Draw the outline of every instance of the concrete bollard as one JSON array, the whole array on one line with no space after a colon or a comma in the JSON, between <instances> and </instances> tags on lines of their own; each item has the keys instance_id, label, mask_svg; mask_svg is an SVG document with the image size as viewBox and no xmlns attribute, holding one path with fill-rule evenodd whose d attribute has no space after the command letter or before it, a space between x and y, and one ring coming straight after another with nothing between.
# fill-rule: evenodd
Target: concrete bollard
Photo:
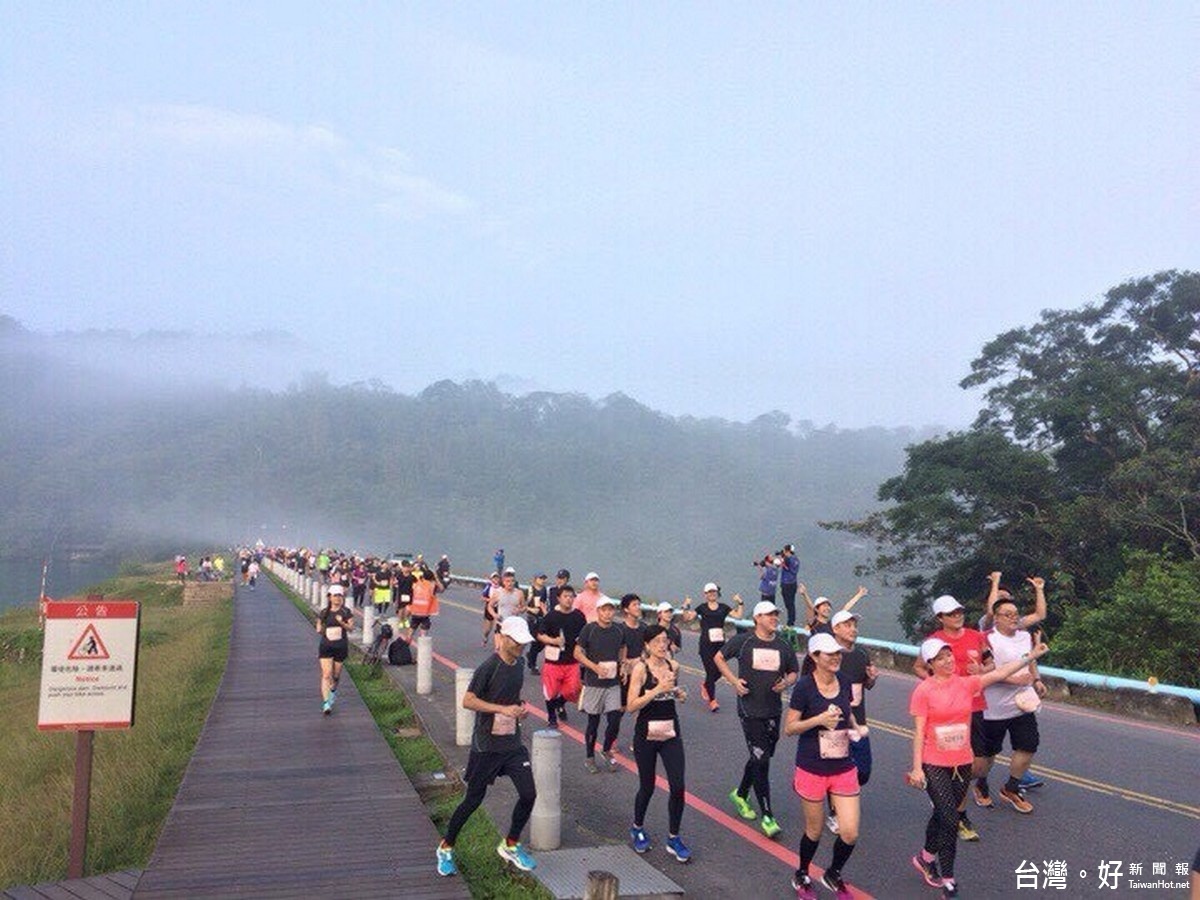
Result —
<instances>
[{"instance_id":1,"label":"concrete bollard","mask_svg":"<svg viewBox=\"0 0 1200 900\"><path fill-rule=\"evenodd\" d=\"M555 850L561 846L561 822L562 816L561 785L562 737L557 730L543 729L534 733L532 743L532 767L537 795L530 821L530 846L537 850Z\"/></svg>"},{"instance_id":2,"label":"concrete bollard","mask_svg":"<svg viewBox=\"0 0 1200 900\"><path fill-rule=\"evenodd\" d=\"M319 581L313 581L311 587L311 591L309 599L310 604L315 607L319 607L322 597L322 587Z\"/></svg>"},{"instance_id":3,"label":"concrete bollard","mask_svg":"<svg viewBox=\"0 0 1200 900\"><path fill-rule=\"evenodd\" d=\"M462 705L463 698L474 674L474 669L458 668L455 674L456 743L457 746L469 746L472 742L475 714L473 710L465 709Z\"/></svg>"},{"instance_id":4,"label":"concrete bollard","mask_svg":"<svg viewBox=\"0 0 1200 900\"><path fill-rule=\"evenodd\" d=\"M417 650L416 657L417 673L416 671L417 692L420 696L432 693L432 641L429 635L422 632L416 639Z\"/></svg>"},{"instance_id":5,"label":"concrete bollard","mask_svg":"<svg viewBox=\"0 0 1200 900\"><path fill-rule=\"evenodd\" d=\"M375 615L374 604L366 604L363 613L362 637L361 639L362 645L365 649L369 649L374 639Z\"/></svg>"}]
</instances>

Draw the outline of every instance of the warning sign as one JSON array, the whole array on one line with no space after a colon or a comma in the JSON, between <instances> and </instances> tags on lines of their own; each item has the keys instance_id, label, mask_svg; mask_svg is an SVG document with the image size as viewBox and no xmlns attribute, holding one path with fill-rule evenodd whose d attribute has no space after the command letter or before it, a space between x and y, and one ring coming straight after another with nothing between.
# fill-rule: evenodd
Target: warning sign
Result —
<instances>
[{"instance_id":1,"label":"warning sign","mask_svg":"<svg viewBox=\"0 0 1200 900\"><path fill-rule=\"evenodd\" d=\"M93 624L88 626L68 655L69 660L97 660L108 659L109 655L97 630Z\"/></svg>"},{"instance_id":2,"label":"warning sign","mask_svg":"<svg viewBox=\"0 0 1200 900\"><path fill-rule=\"evenodd\" d=\"M68 600L47 602L43 650L41 691L38 724L40 730L84 730L131 727L133 723L136 668L140 614L139 604L131 601L107 601L90 599L85 602Z\"/></svg>"}]
</instances>

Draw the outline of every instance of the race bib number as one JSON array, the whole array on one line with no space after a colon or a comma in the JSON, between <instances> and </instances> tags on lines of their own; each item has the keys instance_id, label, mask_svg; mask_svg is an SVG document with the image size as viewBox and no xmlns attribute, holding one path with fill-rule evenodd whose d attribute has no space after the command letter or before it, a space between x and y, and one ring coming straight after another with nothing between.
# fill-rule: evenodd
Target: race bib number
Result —
<instances>
[{"instance_id":1,"label":"race bib number","mask_svg":"<svg viewBox=\"0 0 1200 900\"><path fill-rule=\"evenodd\" d=\"M332 626L326 628L325 632L326 640L332 642L341 640L343 637L343 628L339 626Z\"/></svg>"},{"instance_id":2,"label":"race bib number","mask_svg":"<svg viewBox=\"0 0 1200 900\"><path fill-rule=\"evenodd\" d=\"M708 629L707 633L709 642L714 643L723 643L725 638L723 627L713 627Z\"/></svg>"},{"instance_id":3,"label":"race bib number","mask_svg":"<svg viewBox=\"0 0 1200 900\"><path fill-rule=\"evenodd\" d=\"M562 652L562 648L552 645L545 645L544 653L546 661L551 662L555 662L559 661Z\"/></svg>"},{"instance_id":4,"label":"race bib number","mask_svg":"<svg viewBox=\"0 0 1200 900\"><path fill-rule=\"evenodd\" d=\"M405 594L400 595L400 604L411 604L411 595Z\"/></svg>"},{"instance_id":5,"label":"race bib number","mask_svg":"<svg viewBox=\"0 0 1200 900\"><path fill-rule=\"evenodd\" d=\"M676 737L675 725L673 720L649 720L647 723L647 739L655 741L663 741L672 739Z\"/></svg>"},{"instance_id":6,"label":"race bib number","mask_svg":"<svg viewBox=\"0 0 1200 900\"><path fill-rule=\"evenodd\" d=\"M506 714L498 713L494 715L491 733L496 736L507 736L516 734L517 724L517 719Z\"/></svg>"},{"instance_id":7,"label":"race bib number","mask_svg":"<svg viewBox=\"0 0 1200 900\"><path fill-rule=\"evenodd\" d=\"M936 726L934 730L935 744L939 750L948 751L954 751L961 750L968 746L969 732L969 726L964 722L959 724Z\"/></svg>"},{"instance_id":8,"label":"race bib number","mask_svg":"<svg viewBox=\"0 0 1200 900\"><path fill-rule=\"evenodd\" d=\"M831 731L822 728L818 733L819 751L821 759L843 759L849 756L850 739L848 730L842 729Z\"/></svg>"},{"instance_id":9,"label":"race bib number","mask_svg":"<svg viewBox=\"0 0 1200 900\"><path fill-rule=\"evenodd\" d=\"M617 662L613 661L607 661L598 663L598 677L602 679L612 679L617 677Z\"/></svg>"},{"instance_id":10,"label":"race bib number","mask_svg":"<svg viewBox=\"0 0 1200 900\"><path fill-rule=\"evenodd\" d=\"M860 683L853 683L851 686L851 707L857 707L861 705L863 694L863 685Z\"/></svg>"},{"instance_id":11,"label":"race bib number","mask_svg":"<svg viewBox=\"0 0 1200 900\"><path fill-rule=\"evenodd\" d=\"M776 649L764 648L755 648L752 652L752 666L753 670L776 672L780 670L781 666L781 662L780 651Z\"/></svg>"}]
</instances>

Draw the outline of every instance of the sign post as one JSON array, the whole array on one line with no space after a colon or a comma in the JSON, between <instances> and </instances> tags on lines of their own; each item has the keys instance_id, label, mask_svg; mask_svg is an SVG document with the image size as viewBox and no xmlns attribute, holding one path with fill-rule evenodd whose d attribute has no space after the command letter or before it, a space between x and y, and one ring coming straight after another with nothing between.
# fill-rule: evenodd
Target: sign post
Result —
<instances>
[{"instance_id":1,"label":"sign post","mask_svg":"<svg viewBox=\"0 0 1200 900\"><path fill-rule=\"evenodd\" d=\"M46 603L38 729L45 731L76 731L76 754L68 878L83 878L88 824L94 734L95 730L129 728L133 725L140 610L137 602L90 597L85 601L64 600Z\"/></svg>"}]
</instances>

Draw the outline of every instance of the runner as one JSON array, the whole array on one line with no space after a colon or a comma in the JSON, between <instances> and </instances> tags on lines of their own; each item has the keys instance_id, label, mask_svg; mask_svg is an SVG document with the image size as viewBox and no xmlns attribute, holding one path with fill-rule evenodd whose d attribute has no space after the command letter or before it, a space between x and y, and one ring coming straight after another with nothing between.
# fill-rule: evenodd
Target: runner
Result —
<instances>
[{"instance_id":1,"label":"runner","mask_svg":"<svg viewBox=\"0 0 1200 900\"><path fill-rule=\"evenodd\" d=\"M641 599L639 595L631 593L623 596L620 601L622 619L619 624L622 630L625 650L625 655L620 674L623 692L627 692L631 671L642 658L645 646L644 634L649 626L642 623Z\"/></svg>"},{"instance_id":2,"label":"runner","mask_svg":"<svg viewBox=\"0 0 1200 900\"><path fill-rule=\"evenodd\" d=\"M675 704L686 700L686 692L677 685L678 663L670 658L667 634L659 625L650 625L644 633L647 658L633 664L627 695L627 707L630 713L637 713L634 741L634 756L638 767L639 786L634 805L634 819L630 834L633 847L639 854L647 852L652 844L644 828L645 813L655 789L657 760L661 757L669 785L667 850L680 864L690 861L691 852L679 835L685 800L685 759L679 720Z\"/></svg>"},{"instance_id":3,"label":"runner","mask_svg":"<svg viewBox=\"0 0 1200 900\"><path fill-rule=\"evenodd\" d=\"M852 897L841 875L857 841L860 820L859 783L850 746L860 735L851 711L852 693L849 680L840 673L844 649L832 635L818 632L809 638L807 659L813 660L813 670L800 678L792 692L783 733L798 735L793 786L800 798L804 816L804 830L799 849L800 864L792 880L799 900L816 900L808 869L818 847L824 823L826 798L834 805L841 828L834 845L832 860L820 881L841 900Z\"/></svg>"},{"instance_id":4,"label":"runner","mask_svg":"<svg viewBox=\"0 0 1200 900\"><path fill-rule=\"evenodd\" d=\"M760 601L753 610L754 630L735 636L725 643L713 658L724 679L735 689L738 696L738 711L749 753L741 782L728 796L743 819L752 820L758 817L748 803L749 790L753 785L762 816L760 826L765 835L774 838L781 830L771 810L769 767L778 740L782 706L781 693L796 681L799 667L795 651L777 635L779 612L772 602ZM727 662L730 658L738 660L739 674L735 676Z\"/></svg>"},{"instance_id":5,"label":"runner","mask_svg":"<svg viewBox=\"0 0 1200 900\"><path fill-rule=\"evenodd\" d=\"M619 683L619 669L625 657L624 632L613 620L617 601L608 597L602 597L597 608L597 620L586 624L575 641L574 656L583 670L583 686L578 706L588 717L585 732L585 769L594 775L600 771L595 759L595 749L601 715L607 719L600 761L611 773L618 769L612 752L618 736L622 714L622 698Z\"/></svg>"},{"instance_id":6,"label":"runner","mask_svg":"<svg viewBox=\"0 0 1200 900\"><path fill-rule=\"evenodd\" d=\"M412 602L410 608L410 622L413 635L418 630L430 632L432 618L439 614L439 602L437 596L442 590L441 585L429 570L422 565L413 568Z\"/></svg>"},{"instance_id":7,"label":"runner","mask_svg":"<svg viewBox=\"0 0 1200 900\"><path fill-rule=\"evenodd\" d=\"M984 635L975 629L964 627L965 608L951 595L941 595L934 601L932 610L942 627L930 635L951 646L956 666L955 672L960 677L984 674L994 667L990 648ZM987 704L980 691L972 697L972 709L970 743L975 756L973 777L980 777L986 770L986 753L987 745L983 729L983 711ZM967 793L963 794L959 810L959 837L965 841L977 841L981 838L966 813ZM932 670L919 656L912 665L918 677L928 677Z\"/></svg>"},{"instance_id":8,"label":"runner","mask_svg":"<svg viewBox=\"0 0 1200 900\"><path fill-rule=\"evenodd\" d=\"M801 583L798 588L806 607L806 622L810 634L821 633L833 634L831 622L833 615L832 603L827 597L821 596L817 597L815 601L811 600L805 584ZM841 611L849 612L861 598L867 595L868 591L865 587L859 586L854 594L843 606Z\"/></svg>"},{"instance_id":9,"label":"runner","mask_svg":"<svg viewBox=\"0 0 1200 900\"><path fill-rule=\"evenodd\" d=\"M501 579L501 585L497 588L493 587L489 593L489 602L496 622L502 622L506 619L513 616L520 616L524 619L526 607L525 594L516 584L516 570L510 567L504 570ZM494 642L498 650L500 639L498 628L494 636Z\"/></svg>"},{"instance_id":10,"label":"runner","mask_svg":"<svg viewBox=\"0 0 1200 900\"><path fill-rule=\"evenodd\" d=\"M1033 812L1033 805L1024 797L1020 784L1039 746L1039 732L1036 711L1046 693L1046 687L1039 676L1036 663L1032 662L1016 673L983 689L987 706L983 712L984 752L986 767L973 786L974 801L981 806L992 806L987 776L997 755L1002 749L1005 736L1009 737L1012 752L1008 778L998 795L1020 813L1027 814ZM1019 614L1016 603L1010 599L999 599L993 607L995 629L986 635L996 666L1001 667L1008 662L1028 656L1037 641L1030 632L1018 628Z\"/></svg>"},{"instance_id":11,"label":"runner","mask_svg":"<svg viewBox=\"0 0 1200 900\"><path fill-rule=\"evenodd\" d=\"M965 802L973 765L971 742L974 714L973 700L985 688L1014 674L1044 654L1048 648L1042 641L1027 655L986 673L963 676L957 674L958 663L952 646L940 638L930 637L923 642L920 650L921 658L932 674L917 685L910 699L910 711L915 721L911 772L906 777L910 784L927 791L934 808L927 825L924 846L911 862L930 886L941 888L944 897L958 897L958 889L954 871L957 839L961 831L960 806Z\"/></svg>"},{"instance_id":12,"label":"runner","mask_svg":"<svg viewBox=\"0 0 1200 900\"><path fill-rule=\"evenodd\" d=\"M411 626L410 622L413 587L415 581L412 564L409 560L405 559L400 562L400 570L395 576L393 590L397 606L397 616L400 628L407 629Z\"/></svg>"},{"instance_id":13,"label":"runner","mask_svg":"<svg viewBox=\"0 0 1200 900\"><path fill-rule=\"evenodd\" d=\"M716 713L720 708L715 695L716 685L721 676L714 662L715 655L725 643L725 620L732 614L736 619L743 616L743 601L739 594L734 595L735 606L731 607L720 601L720 588L715 582L709 582L704 587L705 602L685 613L682 618L687 622L699 619L699 653L705 672L705 677L701 689L701 695L708 704L711 712Z\"/></svg>"},{"instance_id":14,"label":"runner","mask_svg":"<svg viewBox=\"0 0 1200 900\"><path fill-rule=\"evenodd\" d=\"M535 635L539 632L542 618L549 610L549 593L546 586L547 574L538 572L535 576L527 592L526 608L527 618L530 627L531 633ZM527 657L529 672L538 674L537 659L542 647L540 641L534 640L529 646Z\"/></svg>"},{"instance_id":15,"label":"runner","mask_svg":"<svg viewBox=\"0 0 1200 900\"><path fill-rule=\"evenodd\" d=\"M584 578L584 589L578 593L575 603L575 608L584 614L589 623L595 622L597 618L597 609L600 602L605 596L600 590L599 585L600 581L598 573L590 572Z\"/></svg>"},{"instance_id":16,"label":"runner","mask_svg":"<svg viewBox=\"0 0 1200 900\"><path fill-rule=\"evenodd\" d=\"M356 558L350 572L352 591L352 599L354 607L361 609L364 603L369 575L368 571L362 560Z\"/></svg>"},{"instance_id":17,"label":"runner","mask_svg":"<svg viewBox=\"0 0 1200 900\"><path fill-rule=\"evenodd\" d=\"M320 636L318 653L321 675L320 685L322 701L322 712L327 715L331 713L336 697L336 693L343 664L348 655L349 643L349 633L353 626L354 617L352 612L344 608L344 588L339 585L331 585L328 591L328 605L321 609L316 620L316 630Z\"/></svg>"},{"instance_id":18,"label":"runner","mask_svg":"<svg viewBox=\"0 0 1200 900\"><path fill-rule=\"evenodd\" d=\"M544 617L536 639L543 645L545 658L542 670L542 683L550 728L557 728L559 718L565 724L568 719L566 705L577 701L580 693L580 667L574 656L575 641L587 623L583 614L573 608L575 589L569 584L557 585L557 604Z\"/></svg>"},{"instance_id":19,"label":"runner","mask_svg":"<svg viewBox=\"0 0 1200 900\"><path fill-rule=\"evenodd\" d=\"M489 583L485 585L481 592L481 598L483 606L483 616L481 646L486 646L488 638L492 633L495 622L494 605L491 600L491 594L493 590L499 590L501 583L501 574L497 571L489 575Z\"/></svg>"},{"instance_id":20,"label":"runner","mask_svg":"<svg viewBox=\"0 0 1200 900\"><path fill-rule=\"evenodd\" d=\"M521 724L528 711L521 698L524 674L522 654L532 638L523 617L513 616L502 620L499 630L500 640L497 652L476 670L463 697L462 706L476 713L472 742L464 777L468 783L465 796L450 818L445 835L436 852L438 874L446 876L457 874L453 850L458 835L468 819L482 802L490 785L502 775L510 778L518 794L507 836L497 847L498 855L522 871L532 871L537 864L520 843L520 836L532 813L536 795L529 752L522 742ZM430 580L440 586L440 581L430 573Z\"/></svg>"},{"instance_id":21,"label":"runner","mask_svg":"<svg viewBox=\"0 0 1200 900\"><path fill-rule=\"evenodd\" d=\"M257 589L256 588L257 581L261 570L258 562L253 560L252 560L248 570L249 586L252 591Z\"/></svg>"},{"instance_id":22,"label":"runner","mask_svg":"<svg viewBox=\"0 0 1200 900\"><path fill-rule=\"evenodd\" d=\"M851 711L860 736L850 744L851 757L855 763L859 787L867 785L871 775L873 762L866 712L866 691L873 689L878 677L878 670L871 662L865 650L856 646L859 616L844 609L836 613L832 619L833 635L842 650L840 676L850 684L851 696ZM835 808L831 800L826 824L832 834L839 835L840 828Z\"/></svg>"},{"instance_id":23,"label":"runner","mask_svg":"<svg viewBox=\"0 0 1200 900\"><path fill-rule=\"evenodd\" d=\"M663 600L656 608L656 623L667 632L670 646L670 650L672 657L679 653L682 646L682 635L680 629L674 623L675 610L669 602ZM690 612L690 598L686 598L682 609L685 613Z\"/></svg>"},{"instance_id":24,"label":"runner","mask_svg":"<svg viewBox=\"0 0 1200 900\"><path fill-rule=\"evenodd\" d=\"M371 589L372 601L375 607L376 614L381 617L384 615L391 600L392 586L392 578L390 568L386 561L380 560L373 571L371 577Z\"/></svg>"}]
</instances>

